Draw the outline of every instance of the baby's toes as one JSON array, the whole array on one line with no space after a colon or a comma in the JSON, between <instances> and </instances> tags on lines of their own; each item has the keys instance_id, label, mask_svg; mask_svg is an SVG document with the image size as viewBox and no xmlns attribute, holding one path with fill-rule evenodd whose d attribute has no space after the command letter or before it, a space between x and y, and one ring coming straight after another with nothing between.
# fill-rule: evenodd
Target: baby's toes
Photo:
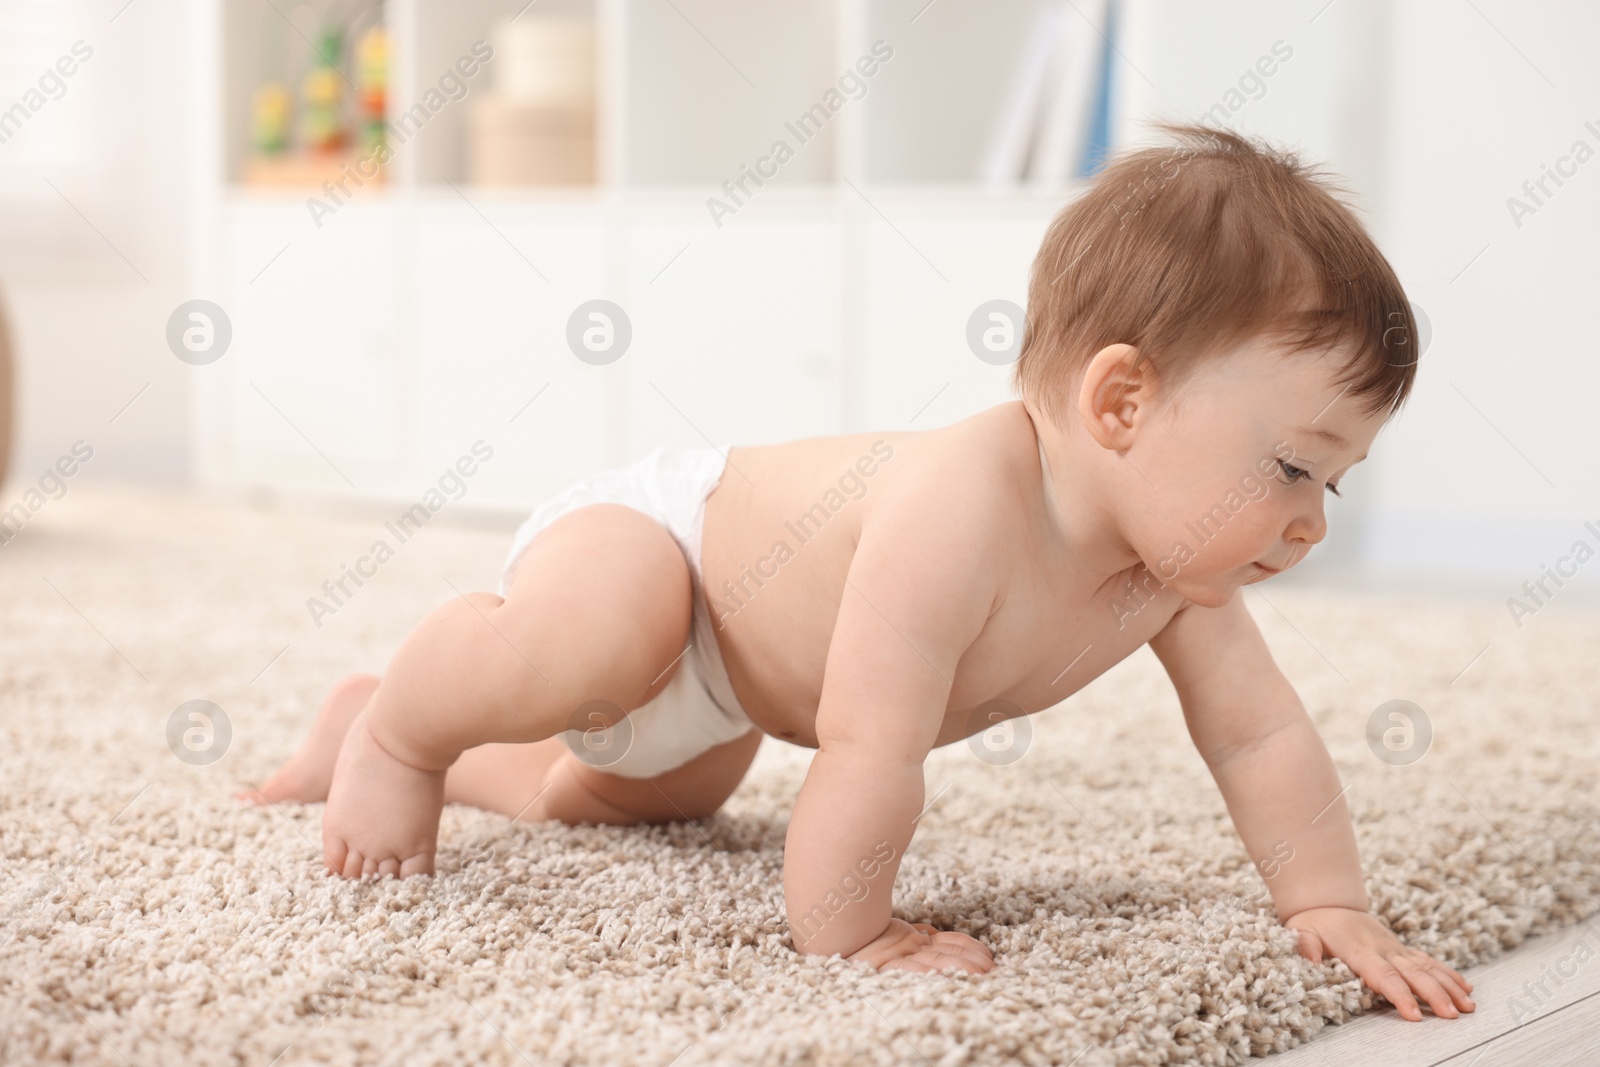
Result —
<instances>
[{"instance_id":1,"label":"baby's toes","mask_svg":"<svg viewBox=\"0 0 1600 1067\"><path fill-rule=\"evenodd\" d=\"M407 877L418 874L433 875L435 867L433 851L419 853L400 861L398 873L399 877Z\"/></svg>"},{"instance_id":2,"label":"baby's toes","mask_svg":"<svg viewBox=\"0 0 1600 1067\"><path fill-rule=\"evenodd\" d=\"M352 879L359 879L363 873L367 858L359 851L351 848L346 854L340 870L341 876Z\"/></svg>"}]
</instances>

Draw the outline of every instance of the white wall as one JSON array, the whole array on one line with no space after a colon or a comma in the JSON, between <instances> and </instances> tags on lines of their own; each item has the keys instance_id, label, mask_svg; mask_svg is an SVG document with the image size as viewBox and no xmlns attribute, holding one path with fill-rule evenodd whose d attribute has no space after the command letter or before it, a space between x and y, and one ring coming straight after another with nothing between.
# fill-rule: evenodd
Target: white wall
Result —
<instances>
[{"instance_id":1,"label":"white wall","mask_svg":"<svg viewBox=\"0 0 1600 1067\"><path fill-rule=\"evenodd\" d=\"M162 343L167 314L186 298L185 200L191 179L184 164L188 30L181 5L136 3L120 13L114 3L10 3L0 4L0 109L11 108L79 40L93 53L68 79L60 99L48 99L0 149L0 284L4 289L18 365L18 436L6 501L81 438L96 450L81 477L177 481L189 476L188 375Z\"/></svg>"},{"instance_id":2,"label":"white wall","mask_svg":"<svg viewBox=\"0 0 1600 1067\"><path fill-rule=\"evenodd\" d=\"M1589 50L1600 35L1600 7L1576 2L1527 5L1479 1L1478 9L1410 0L1397 7L1394 30L1394 96L1385 174L1392 191L1386 243L1436 328L1410 409L1384 445L1392 454L1373 487L1379 512L1371 537L1371 559L1393 565L1460 565L1489 560L1530 578L1581 535L1595 548L1600 540L1581 529L1584 518L1600 521L1593 469L1597 385L1594 236L1600 232L1600 160L1591 160L1533 215L1516 226L1505 202L1581 139L1600 154L1600 76Z\"/></svg>"}]
</instances>

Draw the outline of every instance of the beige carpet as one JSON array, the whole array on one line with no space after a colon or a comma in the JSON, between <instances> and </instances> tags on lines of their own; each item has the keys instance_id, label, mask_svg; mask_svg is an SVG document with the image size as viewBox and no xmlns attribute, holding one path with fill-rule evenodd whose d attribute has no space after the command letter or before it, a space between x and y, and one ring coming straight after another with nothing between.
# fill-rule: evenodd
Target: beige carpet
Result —
<instances>
[{"instance_id":1,"label":"beige carpet","mask_svg":"<svg viewBox=\"0 0 1600 1067\"><path fill-rule=\"evenodd\" d=\"M517 825L475 809L447 809L437 877L353 885L319 873L319 806L245 809L228 798L290 752L329 683L349 668L379 669L411 623L457 588L491 588L510 531L431 525L318 630L304 603L382 533L381 516L321 516L75 487L0 550L4 712L0 728L0 1061L157 1064L446 1063L700 1064L1219 1063L1290 1047L1375 1004L1341 963L1314 965L1293 954L1294 938L1254 902L1259 886L1153 656L1145 649L1059 710L1036 718L1032 749L1014 766L988 766L960 744L934 753L927 771L931 806L901 873L898 915L964 929L992 946L998 965L985 977L878 974L858 964L795 957L783 918L781 876L786 818L810 752L771 740L724 813L700 826L636 829ZM1313 592L1269 584L1251 603L1277 656L1312 710L1349 785L1376 910L1411 942L1463 968L1600 908L1594 722L1596 613L1559 602L1515 630L1500 591L1451 602ZM1419 702L1434 719L1433 749L1414 767L1390 767L1370 754L1363 735L1369 711L1395 696ZM234 732L225 756L204 767L179 761L165 739L173 709L198 698L223 707Z\"/></svg>"}]
</instances>

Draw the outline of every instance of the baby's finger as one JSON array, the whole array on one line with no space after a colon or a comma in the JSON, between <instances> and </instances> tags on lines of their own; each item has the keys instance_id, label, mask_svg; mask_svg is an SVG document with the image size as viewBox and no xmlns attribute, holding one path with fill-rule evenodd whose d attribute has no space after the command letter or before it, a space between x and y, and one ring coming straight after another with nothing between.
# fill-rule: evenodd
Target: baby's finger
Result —
<instances>
[{"instance_id":1,"label":"baby's finger","mask_svg":"<svg viewBox=\"0 0 1600 1067\"><path fill-rule=\"evenodd\" d=\"M1404 1019L1421 1022L1422 1013L1406 979L1394 966L1380 957L1371 956L1350 964L1352 970L1361 976L1369 987L1389 1001Z\"/></svg>"},{"instance_id":2,"label":"baby's finger","mask_svg":"<svg viewBox=\"0 0 1600 1067\"><path fill-rule=\"evenodd\" d=\"M990 961L970 958L964 954L943 949L930 949L918 954L929 963L934 970L944 971L953 969L973 973L984 973L993 965Z\"/></svg>"},{"instance_id":3,"label":"baby's finger","mask_svg":"<svg viewBox=\"0 0 1600 1067\"><path fill-rule=\"evenodd\" d=\"M1431 972L1424 961L1402 957L1396 961L1410 986L1420 997L1426 1001L1436 1016L1455 1019L1460 1014L1449 995L1437 977Z\"/></svg>"},{"instance_id":4,"label":"baby's finger","mask_svg":"<svg viewBox=\"0 0 1600 1067\"><path fill-rule=\"evenodd\" d=\"M933 941L936 945L969 953L975 952L992 958L992 951L982 942L964 933L953 931L936 933L933 937Z\"/></svg>"},{"instance_id":5,"label":"baby's finger","mask_svg":"<svg viewBox=\"0 0 1600 1067\"><path fill-rule=\"evenodd\" d=\"M983 945L973 945L955 949L957 953L986 970L993 966L994 960L993 952Z\"/></svg>"},{"instance_id":6,"label":"baby's finger","mask_svg":"<svg viewBox=\"0 0 1600 1067\"><path fill-rule=\"evenodd\" d=\"M996 963L993 958L978 952L946 952L943 957L952 960L959 960L963 970L973 974L986 974L993 970Z\"/></svg>"},{"instance_id":7,"label":"baby's finger","mask_svg":"<svg viewBox=\"0 0 1600 1067\"><path fill-rule=\"evenodd\" d=\"M1449 977L1458 987L1469 992L1474 985L1457 971L1438 960L1423 953L1423 958L1435 972L1440 972Z\"/></svg>"},{"instance_id":8,"label":"baby's finger","mask_svg":"<svg viewBox=\"0 0 1600 1067\"><path fill-rule=\"evenodd\" d=\"M969 934L964 934L956 929L942 929L938 933L934 934L933 939L934 944L945 945L975 945L981 949L988 946Z\"/></svg>"},{"instance_id":9,"label":"baby's finger","mask_svg":"<svg viewBox=\"0 0 1600 1067\"><path fill-rule=\"evenodd\" d=\"M912 956L894 958L879 966L880 971L900 970L917 973L924 973L931 972L933 968Z\"/></svg>"},{"instance_id":10,"label":"baby's finger","mask_svg":"<svg viewBox=\"0 0 1600 1067\"><path fill-rule=\"evenodd\" d=\"M1462 979L1446 966L1435 963L1430 966L1429 970L1450 995L1454 1003L1460 1010L1469 1012L1475 1010L1475 1004L1464 988Z\"/></svg>"}]
</instances>

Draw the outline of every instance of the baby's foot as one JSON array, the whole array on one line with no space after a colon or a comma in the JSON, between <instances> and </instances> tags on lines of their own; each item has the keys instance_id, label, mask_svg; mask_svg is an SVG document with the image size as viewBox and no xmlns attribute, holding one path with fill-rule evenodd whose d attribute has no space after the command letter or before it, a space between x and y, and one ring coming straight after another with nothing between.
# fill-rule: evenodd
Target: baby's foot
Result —
<instances>
[{"instance_id":1,"label":"baby's foot","mask_svg":"<svg viewBox=\"0 0 1600 1067\"><path fill-rule=\"evenodd\" d=\"M344 738L351 724L366 705L381 679L372 674L352 674L339 681L331 690L307 736L293 756L258 788L237 792L235 798L260 804L287 801L306 803L320 802L327 798L337 758Z\"/></svg>"},{"instance_id":2,"label":"baby's foot","mask_svg":"<svg viewBox=\"0 0 1600 1067\"><path fill-rule=\"evenodd\" d=\"M445 770L425 770L410 765L386 750L372 733L370 709L357 716L340 750L323 818L324 861L329 871L351 878L370 874L407 875L433 872L439 822L444 799Z\"/></svg>"}]
</instances>

